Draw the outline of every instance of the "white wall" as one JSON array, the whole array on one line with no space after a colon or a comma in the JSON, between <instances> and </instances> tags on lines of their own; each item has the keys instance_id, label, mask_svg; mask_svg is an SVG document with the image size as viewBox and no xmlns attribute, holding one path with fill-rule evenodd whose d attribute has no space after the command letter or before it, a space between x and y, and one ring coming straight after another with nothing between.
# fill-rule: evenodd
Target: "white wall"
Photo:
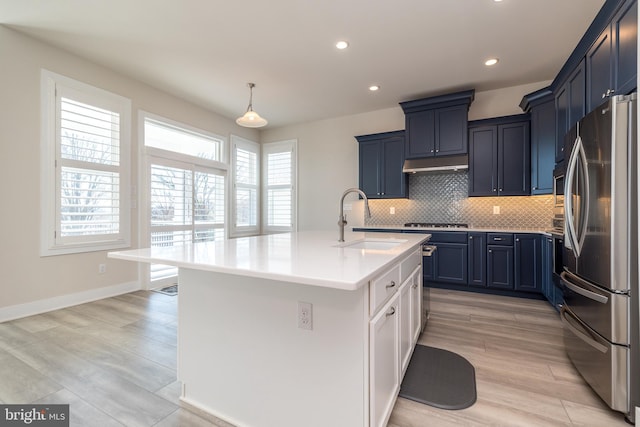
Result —
<instances>
[{"instance_id":1,"label":"white wall","mask_svg":"<svg viewBox=\"0 0 640 427\"><path fill-rule=\"evenodd\" d=\"M135 186L138 174L138 110L140 109L228 137L231 133L258 141L258 131L237 127L234 122L148 86L61 50L42 43L0 25L0 56L2 63L0 70L0 179L3 184L0 220L2 235L0 242L2 277L2 295L0 299L0 321L7 318L8 314L24 311L46 309L47 303L38 304L34 302L45 300L64 305L67 296L80 294L87 298L98 297L117 285L128 284L135 287L138 280L137 264L108 259L104 251L84 254L39 257L40 191L39 185L40 117L40 71L44 68L132 99L132 179ZM137 244L138 218L135 208L132 212L133 246ZM107 274L98 275L98 266L101 262L107 265Z\"/></svg>"},{"instance_id":2,"label":"white wall","mask_svg":"<svg viewBox=\"0 0 640 427\"><path fill-rule=\"evenodd\" d=\"M353 136L404 129L405 123L402 108L397 107L349 116L272 129L265 129L261 134L261 143L298 138L298 165L299 171L298 194L299 207L298 216L298 230L337 230L337 225L340 197L345 189L358 186L358 144ZM552 81L546 81L485 92L477 92L469 111L469 120L524 113L518 107L523 95L548 86ZM349 227L355 224L359 225L363 223L361 203L356 203L356 211L352 214L348 213ZM348 196L349 201L357 200L355 196Z\"/></svg>"}]
</instances>

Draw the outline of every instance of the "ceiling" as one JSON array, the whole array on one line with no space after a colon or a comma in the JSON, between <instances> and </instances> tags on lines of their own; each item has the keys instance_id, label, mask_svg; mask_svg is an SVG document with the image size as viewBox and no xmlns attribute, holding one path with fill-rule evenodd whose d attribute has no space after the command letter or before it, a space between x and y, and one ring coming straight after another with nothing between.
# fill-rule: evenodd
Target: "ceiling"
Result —
<instances>
[{"instance_id":1,"label":"ceiling","mask_svg":"<svg viewBox=\"0 0 640 427\"><path fill-rule=\"evenodd\" d=\"M0 0L0 23L122 73L232 119L245 112L249 98L248 82L255 82L253 106L274 127L394 107L399 102L471 88L481 91L553 79L603 4L604 0L390 0L132 0ZM347 40L351 46L341 51L334 47L337 40ZM489 57L499 57L499 63L491 68L482 64ZM377 92L369 92L368 87L374 83L381 87Z\"/></svg>"}]
</instances>

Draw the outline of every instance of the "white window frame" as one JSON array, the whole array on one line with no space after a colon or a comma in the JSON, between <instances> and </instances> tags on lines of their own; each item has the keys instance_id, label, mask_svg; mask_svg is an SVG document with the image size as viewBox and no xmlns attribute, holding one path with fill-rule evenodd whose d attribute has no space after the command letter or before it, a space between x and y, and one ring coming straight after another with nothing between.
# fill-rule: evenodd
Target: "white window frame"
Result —
<instances>
[{"instance_id":1,"label":"white window frame","mask_svg":"<svg viewBox=\"0 0 640 427\"><path fill-rule=\"evenodd\" d=\"M260 170L261 156L260 144L235 135L231 135L231 164L232 176L231 183L232 189L230 193L231 200L230 219L230 237L236 237L256 235L260 233L261 223L261 190L260 186L261 182L261 174ZM255 226L239 226L236 224L237 214L237 198L236 190L239 186L245 188L255 189L257 197L256 210L256 215L257 221ZM256 185L242 184L238 184L237 179L237 148L255 153L256 155L256 175L257 181Z\"/></svg>"},{"instance_id":2,"label":"white window frame","mask_svg":"<svg viewBox=\"0 0 640 427\"><path fill-rule=\"evenodd\" d=\"M48 256L125 248L131 245L130 172L131 106L130 99L49 71L41 69L41 78L41 223L40 256ZM82 242L68 241L59 238L60 220L58 209L59 188L61 176L61 167L56 167L60 146L58 127L57 110L59 99L56 88L75 94L74 100L119 113L120 125L119 133L120 137L120 150L119 164L117 168L119 177L119 232L114 235L101 235L87 236Z\"/></svg>"},{"instance_id":3,"label":"white window frame","mask_svg":"<svg viewBox=\"0 0 640 427\"><path fill-rule=\"evenodd\" d=\"M225 176L225 221L224 230L225 236L229 236L229 203L230 183L227 159L228 151L228 140L223 136L188 125L147 111L138 110L139 171L144 171L139 174L138 186L140 190L138 195L139 213L139 242L142 247L149 247L151 243L151 211L150 207L151 197L149 190L151 165L156 162L169 166L173 164L177 166L188 164L197 169L201 167L218 170ZM145 146L145 122L147 118L153 121L162 123L180 129L211 137L223 141L220 154L221 161L211 160L160 149ZM143 281L147 286L152 284L155 287L164 285L161 281L151 282L150 265L141 264L141 276ZM168 280L164 284L171 284L176 280Z\"/></svg>"},{"instance_id":4,"label":"white window frame","mask_svg":"<svg viewBox=\"0 0 640 427\"><path fill-rule=\"evenodd\" d=\"M267 234L289 232L297 231L297 189L298 185L297 154L297 139L262 144L262 216L262 230L263 234ZM291 176L291 221L292 223L290 227L272 226L268 226L268 202L269 204L268 193L269 188L267 179L268 173L268 169L267 158L270 153L286 152L284 151L291 151L292 155Z\"/></svg>"}]
</instances>

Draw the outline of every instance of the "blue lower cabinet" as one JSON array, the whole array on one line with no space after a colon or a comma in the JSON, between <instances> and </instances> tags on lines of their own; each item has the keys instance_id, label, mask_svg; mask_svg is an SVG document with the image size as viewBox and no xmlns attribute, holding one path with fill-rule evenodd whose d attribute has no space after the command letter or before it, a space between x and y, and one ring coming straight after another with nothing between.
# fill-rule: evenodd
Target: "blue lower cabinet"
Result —
<instances>
[{"instance_id":1,"label":"blue lower cabinet","mask_svg":"<svg viewBox=\"0 0 640 427\"><path fill-rule=\"evenodd\" d=\"M486 287L486 268L487 264L486 257L487 253L486 246L486 233L476 232L470 232L468 238L468 284L471 286Z\"/></svg>"},{"instance_id":2,"label":"blue lower cabinet","mask_svg":"<svg viewBox=\"0 0 640 427\"><path fill-rule=\"evenodd\" d=\"M467 245L456 243L437 243L437 249L435 252L433 278L434 281L467 285Z\"/></svg>"},{"instance_id":3,"label":"blue lower cabinet","mask_svg":"<svg viewBox=\"0 0 640 427\"><path fill-rule=\"evenodd\" d=\"M542 293L543 274L542 263L542 243L541 236L536 234L515 234L515 241L514 280L515 290L520 291Z\"/></svg>"},{"instance_id":4,"label":"blue lower cabinet","mask_svg":"<svg viewBox=\"0 0 640 427\"><path fill-rule=\"evenodd\" d=\"M543 295L554 308L559 312L559 307L563 300L563 295L561 290L554 281L553 273L554 259L554 242L552 237L542 237L542 255L541 259L542 263L542 281L541 290Z\"/></svg>"},{"instance_id":5,"label":"blue lower cabinet","mask_svg":"<svg viewBox=\"0 0 640 427\"><path fill-rule=\"evenodd\" d=\"M487 245L487 287L510 290L514 290L514 275L513 270L514 250L513 246L491 245Z\"/></svg>"}]
</instances>

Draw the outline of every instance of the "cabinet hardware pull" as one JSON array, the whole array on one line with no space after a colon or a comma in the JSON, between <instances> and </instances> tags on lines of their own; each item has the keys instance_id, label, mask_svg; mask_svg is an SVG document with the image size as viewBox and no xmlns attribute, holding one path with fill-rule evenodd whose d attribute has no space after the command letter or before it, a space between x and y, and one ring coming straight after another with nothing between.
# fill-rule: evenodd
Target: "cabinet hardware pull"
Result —
<instances>
[{"instance_id":1,"label":"cabinet hardware pull","mask_svg":"<svg viewBox=\"0 0 640 427\"><path fill-rule=\"evenodd\" d=\"M504 189L500 188L499 191L502 192L503 190Z\"/></svg>"},{"instance_id":2,"label":"cabinet hardware pull","mask_svg":"<svg viewBox=\"0 0 640 427\"><path fill-rule=\"evenodd\" d=\"M387 318L389 316L390 316L394 315L396 311L395 308L396 307L391 307L389 311L389 312L386 313Z\"/></svg>"},{"instance_id":3,"label":"cabinet hardware pull","mask_svg":"<svg viewBox=\"0 0 640 427\"><path fill-rule=\"evenodd\" d=\"M469 239L472 240L473 238L473 236L469 236Z\"/></svg>"},{"instance_id":4,"label":"cabinet hardware pull","mask_svg":"<svg viewBox=\"0 0 640 427\"><path fill-rule=\"evenodd\" d=\"M496 237L495 236L494 241L501 241L504 239Z\"/></svg>"},{"instance_id":5,"label":"cabinet hardware pull","mask_svg":"<svg viewBox=\"0 0 640 427\"><path fill-rule=\"evenodd\" d=\"M607 91L601 95L603 99L609 96L614 95L612 94L616 91L613 89L607 89Z\"/></svg>"},{"instance_id":6,"label":"cabinet hardware pull","mask_svg":"<svg viewBox=\"0 0 640 427\"><path fill-rule=\"evenodd\" d=\"M436 149L436 153L439 152L439 149Z\"/></svg>"},{"instance_id":7,"label":"cabinet hardware pull","mask_svg":"<svg viewBox=\"0 0 640 427\"><path fill-rule=\"evenodd\" d=\"M496 189L494 187L493 192L496 192Z\"/></svg>"},{"instance_id":8,"label":"cabinet hardware pull","mask_svg":"<svg viewBox=\"0 0 640 427\"><path fill-rule=\"evenodd\" d=\"M431 149L430 152L433 153L434 151L435 150Z\"/></svg>"},{"instance_id":9,"label":"cabinet hardware pull","mask_svg":"<svg viewBox=\"0 0 640 427\"><path fill-rule=\"evenodd\" d=\"M519 242L520 240L521 239L517 238L516 241Z\"/></svg>"},{"instance_id":10,"label":"cabinet hardware pull","mask_svg":"<svg viewBox=\"0 0 640 427\"><path fill-rule=\"evenodd\" d=\"M392 288L396 286L396 285L395 281L391 281L389 285L386 285L386 288Z\"/></svg>"},{"instance_id":11,"label":"cabinet hardware pull","mask_svg":"<svg viewBox=\"0 0 640 427\"><path fill-rule=\"evenodd\" d=\"M492 250L487 251L490 253L492 253Z\"/></svg>"}]
</instances>

